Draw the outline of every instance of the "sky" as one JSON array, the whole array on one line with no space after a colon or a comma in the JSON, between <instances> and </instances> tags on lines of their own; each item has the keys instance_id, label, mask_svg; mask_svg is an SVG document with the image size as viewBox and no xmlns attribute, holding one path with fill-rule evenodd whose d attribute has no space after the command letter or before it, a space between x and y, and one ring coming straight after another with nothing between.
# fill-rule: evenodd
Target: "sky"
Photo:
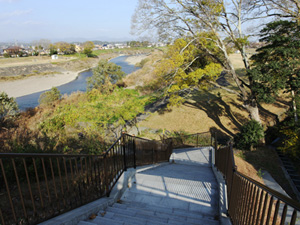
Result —
<instances>
[{"instance_id":1,"label":"sky","mask_svg":"<svg viewBox=\"0 0 300 225\"><path fill-rule=\"evenodd\" d=\"M130 35L131 18L138 3L138 0L0 0L0 42L28 42L41 39L48 39L52 41L81 41L92 40L121 41L136 40L136 38Z\"/></svg>"}]
</instances>

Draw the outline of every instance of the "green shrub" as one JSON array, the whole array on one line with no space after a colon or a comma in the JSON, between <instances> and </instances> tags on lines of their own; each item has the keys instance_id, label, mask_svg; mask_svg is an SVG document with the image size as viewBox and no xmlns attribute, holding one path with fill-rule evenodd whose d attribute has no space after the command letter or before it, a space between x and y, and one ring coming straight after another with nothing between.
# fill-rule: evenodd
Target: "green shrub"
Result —
<instances>
[{"instance_id":1,"label":"green shrub","mask_svg":"<svg viewBox=\"0 0 300 225\"><path fill-rule=\"evenodd\" d=\"M5 53L2 55L6 58L10 58L10 54L9 53Z\"/></svg>"},{"instance_id":2,"label":"green shrub","mask_svg":"<svg viewBox=\"0 0 300 225\"><path fill-rule=\"evenodd\" d=\"M260 140L264 137L264 133L263 128L257 121L253 120L252 120L248 122L241 128L241 132L237 134L236 138L235 136L235 141L237 148L245 150L251 150L254 146L258 144Z\"/></svg>"},{"instance_id":3,"label":"green shrub","mask_svg":"<svg viewBox=\"0 0 300 225\"><path fill-rule=\"evenodd\" d=\"M5 92L1 92L3 93L0 93L0 125L3 125L4 122L16 115L18 108L18 106L14 98L11 97L11 99Z\"/></svg>"},{"instance_id":4,"label":"green shrub","mask_svg":"<svg viewBox=\"0 0 300 225\"><path fill-rule=\"evenodd\" d=\"M294 158L300 158L300 129L299 125L295 125L288 128L282 129L281 128L280 133L284 135L284 138L282 142L282 146L278 148L281 150L286 154L287 154Z\"/></svg>"},{"instance_id":5,"label":"green shrub","mask_svg":"<svg viewBox=\"0 0 300 225\"><path fill-rule=\"evenodd\" d=\"M55 101L60 100L61 98L61 94L59 90L55 87L51 87L53 88L49 91L42 93L39 98L39 103L42 105L48 105L54 102Z\"/></svg>"},{"instance_id":6,"label":"green shrub","mask_svg":"<svg viewBox=\"0 0 300 225\"><path fill-rule=\"evenodd\" d=\"M140 62L135 65L138 67L139 67L143 68L146 63L150 61L150 59L148 58L146 58L140 61Z\"/></svg>"}]
</instances>

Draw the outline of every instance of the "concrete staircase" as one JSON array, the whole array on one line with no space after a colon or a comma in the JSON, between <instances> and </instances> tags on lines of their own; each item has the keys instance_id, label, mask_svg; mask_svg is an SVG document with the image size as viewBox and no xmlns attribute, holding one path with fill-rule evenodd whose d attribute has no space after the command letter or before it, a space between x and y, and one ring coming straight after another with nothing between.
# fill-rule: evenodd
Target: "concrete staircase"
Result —
<instances>
[{"instance_id":1,"label":"concrete staircase","mask_svg":"<svg viewBox=\"0 0 300 225\"><path fill-rule=\"evenodd\" d=\"M218 204L219 200L218 185L214 175L210 166L211 158L210 148L194 148L192 149L186 149L176 150L171 157L172 163L163 164L144 168L138 170L132 183L119 201L104 211L100 211L95 219L87 221L82 221L77 225L92 225L96 224L111 225L119 224L128 225L135 224L140 225L149 224L154 225L171 224L180 225L207 224L219 224L219 213Z\"/></svg>"}]
</instances>

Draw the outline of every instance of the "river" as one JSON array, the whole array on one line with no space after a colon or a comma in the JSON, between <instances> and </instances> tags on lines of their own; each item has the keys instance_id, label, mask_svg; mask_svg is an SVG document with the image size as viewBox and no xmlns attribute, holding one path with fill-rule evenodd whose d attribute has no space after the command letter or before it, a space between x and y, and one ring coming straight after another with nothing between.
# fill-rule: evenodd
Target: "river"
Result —
<instances>
[{"instance_id":1,"label":"river","mask_svg":"<svg viewBox=\"0 0 300 225\"><path fill-rule=\"evenodd\" d=\"M90 69L79 74L77 78L75 80L63 85L57 87L59 91L60 91L62 95L66 94L68 95L74 92L80 91L85 93L87 85L86 80L87 78L92 76L92 69ZM19 97L16 98L16 103L17 101L20 110L23 111L27 108L33 108L39 105L38 100L41 94L45 92L46 91L41 91L43 92L39 92ZM139 69L139 67L135 67L134 65L129 64L125 61L128 56L120 56L110 60L110 61L122 67L122 71L126 73L127 74L129 74Z\"/></svg>"}]
</instances>

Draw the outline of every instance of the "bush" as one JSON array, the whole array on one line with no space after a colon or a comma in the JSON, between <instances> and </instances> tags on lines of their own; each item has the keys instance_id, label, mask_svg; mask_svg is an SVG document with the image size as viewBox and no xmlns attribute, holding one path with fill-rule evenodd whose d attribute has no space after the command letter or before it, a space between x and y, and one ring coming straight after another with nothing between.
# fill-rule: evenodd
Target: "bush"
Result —
<instances>
[{"instance_id":1,"label":"bush","mask_svg":"<svg viewBox=\"0 0 300 225\"><path fill-rule=\"evenodd\" d=\"M241 128L241 132L237 134L237 135L235 138L236 147L240 149L247 150L251 150L254 146L258 144L260 140L264 137L264 133L263 128L257 121L253 120L252 120L248 122Z\"/></svg>"},{"instance_id":2,"label":"bush","mask_svg":"<svg viewBox=\"0 0 300 225\"><path fill-rule=\"evenodd\" d=\"M6 58L10 58L10 54L9 53L5 53L2 55Z\"/></svg>"},{"instance_id":3,"label":"bush","mask_svg":"<svg viewBox=\"0 0 300 225\"><path fill-rule=\"evenodd\" d=\"M280 133L282 133L285 137L282 143L282 147L279 147L279 149L283 151L283 153L287 154L294 158L300 158L300 128L298 127L289 127L291 128L281 130Z\"/></svg>"},{"instance_id":4,"label":"bush","mask_svg":"<svg viewBox=\"0 0 300 225\"><path fill-rule=\"evenodd\" d=\"M18 108L18 107L17 103L16 103L14 98L9 98L7 94L5 92L1 92L3 93L0 93L0 125L4 125L3 124L6 120L11 118L12 117L16 115Z\"/></svg>"},{"instance_id":5,"label":"bush","mask_svg":"<svg viewBox=\"0 0 300 225\"><path fill-rule=\"evenodd\" d=\"M42 105L48 105L54 102L55 101L60 100L61 98L61 94L59 90L55 87L51 87L53 88L49 91L42 93L39 98L39 103Z\"/></svg>"}]
</instances>

